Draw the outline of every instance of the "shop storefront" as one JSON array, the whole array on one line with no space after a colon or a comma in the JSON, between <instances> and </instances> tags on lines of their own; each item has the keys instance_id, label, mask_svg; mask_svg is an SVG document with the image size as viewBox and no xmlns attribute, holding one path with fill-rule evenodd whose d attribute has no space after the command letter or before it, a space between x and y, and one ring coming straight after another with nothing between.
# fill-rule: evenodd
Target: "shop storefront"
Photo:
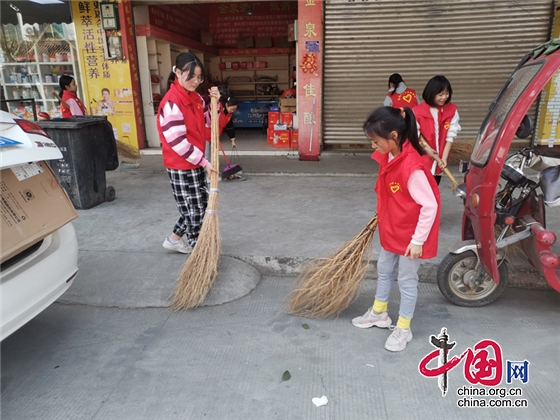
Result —
<instances>
[{"instance_id":1,"label":"shop storefront","mask_svg":"<svg viewBox=\"0 0 560 420\"><path fill-rule=\"evenodd\" d=\"M59 80L62 75L68 75L74 78L80 93L82 85L77 53L76 36L68 3L52 4L48 6L32 2L1 2L0 65L3 103L3 108L18 116L28 119L32 119L41 112L45 112L52 118L61 117L59 100L54 96L54 91L59 91ZM35 103L35 113L32 107Z\"/></svg>"},{"instance_id":2,"label":"shop storefront","mask_svg":"<svg viewBox=\"0 0 560 420\"><path fill-rule=\"evenodd\" d=\"M420 98L427 81L436 74L443 74L450 80L453 90L453 102L458 105L462 129L457 139L474 141L488 106L522 57L529 51L550 38L554 3L552 0L535 0L518 2L465 0L450 2L391 1L387 0L369 1L325 0L325 55L323 140L325 147L346 147L367 142L360 127L370 110L382 104L387 91L388 78L393 73L400 73L408 86L416 91ZM537 111L536 106L532 112L534 118Z\"/></svg>"}]
</instances>

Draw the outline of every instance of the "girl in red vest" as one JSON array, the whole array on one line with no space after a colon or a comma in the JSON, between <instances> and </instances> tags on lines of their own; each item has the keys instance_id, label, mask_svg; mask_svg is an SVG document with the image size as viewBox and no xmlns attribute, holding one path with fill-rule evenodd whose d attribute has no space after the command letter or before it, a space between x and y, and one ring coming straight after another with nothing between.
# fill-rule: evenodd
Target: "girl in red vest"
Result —
<instances>
[{"instance_id":1,"label":"girl in red vest","mask_svg":"<svg viewBox=\"0 0 560 420\"><path fill-rule=\"evenodd\" d=\"M174 227L171 235L167 236L163 244L163 248L183 253L191 252L197 241L207 205L209 192L207 187L205 170L209 175L217 171L204 156L204 150L206 138L206 128L204 111L205 107L203 98L195 91L204 80L204 68L199 59L192 53L179 53L168 81L169 89L160 103L157 116L157 126L160 137L163 161L168 173L177 207L181 215ZM219 90L215 87L209 90L209 96L219 98Z\"/></svg>"},{"instance_id":2,"label":"girl in red vest","mask_svg":"<svg viewBox=\"0 0 560 420\"><path fill-rule=\"evenodd\" d=\"M74 79L69 76L64 75L60 77L59 84L61 91L61 98L65 103L61 103L61 108L62 118L71 118L74 116L82 116L87 115L86 108L76 94L77 90L77 86Z\"/></svg>"},{"instance_id":3,"label":"girl in red vest","mask_svg":"<svg viewBox=\"0 0 560 420\"><path fill-rule=\"evenodd\" d=\"M408 88L405 84L400 74L395 73L390 76L388 84L389 91L383 103L384 106L390 106L396 108L400 108L406 106L412 108L418 105L418 101L416 93L413 89Z\"/></svg>"},{"instance_id":4,"label":"girl in red vest","mask_svg":"<svg viewBox=\"0 0 560 420\"><path fill-rule=\"evenodd\" d=\"M447 165L448 156L453 142L461 128L459 124L459 115L457 111L457 106L451 102L452 96L452 89L450 83L446 77L442 76L436 76L429 80L423 92L422 97L424 102L413 109L417 120L419 133L425 138L427 142L433 150L442 160L445 165ZM435 177L438 185L441 179L442 170L436 163L431 156L427 154L424 158L427 166Z\"/></svg>"},{"instance_id":5,"label":"girl in red vest","mask_svg":"<svg viewBox=\"0 0 560 420\"><path fill-rule=\"evenodd\" d=\"M413 316L418 292L418 271L421 259L428 259L437 256L440 199L437 184L422 160L423 150L419 144L414 114L410 108L401 108L381 107L371 113L364 124L363 128L375 151L371 157L379 163L379 175L375 188L378 198L377 208L378 218L378 227L381 249L377 265L378 281L374 304L365 314L352 320L353 325L359 328L369 328L373 326L394 329L384 345L388 351L402 351L412 338L410 323ZM391 326L392 322L387 313L390 294L394 279L394 271L398 267L398 282L401 298L398 321L396 327Z\"/></svg>"}]
</instances>

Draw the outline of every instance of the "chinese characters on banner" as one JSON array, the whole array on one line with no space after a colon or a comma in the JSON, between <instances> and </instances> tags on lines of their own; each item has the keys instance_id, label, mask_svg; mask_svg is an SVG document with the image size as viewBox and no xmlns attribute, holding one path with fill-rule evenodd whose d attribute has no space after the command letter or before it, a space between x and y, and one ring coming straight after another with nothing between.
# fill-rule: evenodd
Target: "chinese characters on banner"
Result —
<instances>
[{"instance_id":1,"label":"chinese characters on banner","mask_svg":"<svg viewBox=\"0 0 560 420\"><path fill-rule=\"evenodd\" d=\"M121 36L124 55L122 60L112 60L105 58L103 30L101 24L99 1L71 1L72 11L76 32L78 54L81 66L85 97L83 101L90 115L105 115L112 124L115 136L119 140L137 148L144 146L144 132L142 126L143 119L139 94L138 67L134 45L132 14L130 0L118 0L119 7L120 31L111 31L106 35L115 36Z\"/></svg>"},{"instance_id":2,"label":"chinese characters on banner","mask_svg":"<svg viewBox=\"0 0 560 420\"><path fill-rule=\"evenodd\" d=\"M149 20L150 24L187 37L193 40L200 41L200 31L208 31L209 24L209 20L208 16L211 11L209 5L203 4L187 4L183 5L177 4L171 5L148 5Z\"/></svg>"},{"instance_id":3,"label":"chinese characters on banner","mask_svg":"<svg viewBox=\"0 0 560 420\"><path fill-rule=\"evenodd\" d=\"M299 131L299 142L298 147L301 160L319 160L321 137L321 109L322 97L321 93L322 67L322 41L323 37L322 14L323 0L298 0L298 24L301 29L298 41L297 95Z\"/></svg>"},{"instance_id":4,"label":"chinese characters on banner","mask_svg":"<svg viewBox=\"0 0 560 420\"><path fill-rule=\"evenodd\" d=\"M294 1L264 1L262 2L228 3L218 3L212 6L210 13L210 30L213 34L214 45L228 46L235 47L237 38L244 36L253 36L257 38L266 37L275 38L288 36L288 25L293 23L298 17L298 3ZM249 6L253 12L250 16L246 11Z\"/></svg>"}]
</instances>

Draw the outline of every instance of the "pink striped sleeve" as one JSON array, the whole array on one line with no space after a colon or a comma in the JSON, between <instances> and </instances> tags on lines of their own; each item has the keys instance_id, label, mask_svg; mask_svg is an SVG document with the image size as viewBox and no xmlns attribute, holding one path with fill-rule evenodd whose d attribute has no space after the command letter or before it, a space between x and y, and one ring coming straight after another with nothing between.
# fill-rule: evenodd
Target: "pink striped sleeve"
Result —
<instances>
[{"instance_id":1,"label":"pink striped sleeve","mask_svg":"<svg viewBox=\"0 0 560 420\"><path fill-rule=\"evenodd\" d=\"M174 151L190 163L194 165L205 167L208 162L205 158L203 152L188 141L187 132L187 128L184 122L184 117L178 106L169 100L161 110L159 117L160 124L164 138Z\"/></svg>"}]
</instances>

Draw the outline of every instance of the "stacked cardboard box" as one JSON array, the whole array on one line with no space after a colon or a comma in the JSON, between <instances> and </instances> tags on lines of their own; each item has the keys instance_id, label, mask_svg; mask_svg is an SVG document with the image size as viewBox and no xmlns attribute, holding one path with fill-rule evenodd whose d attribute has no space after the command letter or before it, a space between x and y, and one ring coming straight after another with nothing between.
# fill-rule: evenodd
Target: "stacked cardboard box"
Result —
<instances>
[{"instance_id":1,"label":"stacked cardboard box","mask_svg":"<svg viewBox=\"0 0 560 420\"><path fill-rule=\"evenodd\" d=\"M292 112L296 112L297 99L295 98L282 98L280 101L280 108L281 112L292 113Z\"/></svg>"}]
</instances>

